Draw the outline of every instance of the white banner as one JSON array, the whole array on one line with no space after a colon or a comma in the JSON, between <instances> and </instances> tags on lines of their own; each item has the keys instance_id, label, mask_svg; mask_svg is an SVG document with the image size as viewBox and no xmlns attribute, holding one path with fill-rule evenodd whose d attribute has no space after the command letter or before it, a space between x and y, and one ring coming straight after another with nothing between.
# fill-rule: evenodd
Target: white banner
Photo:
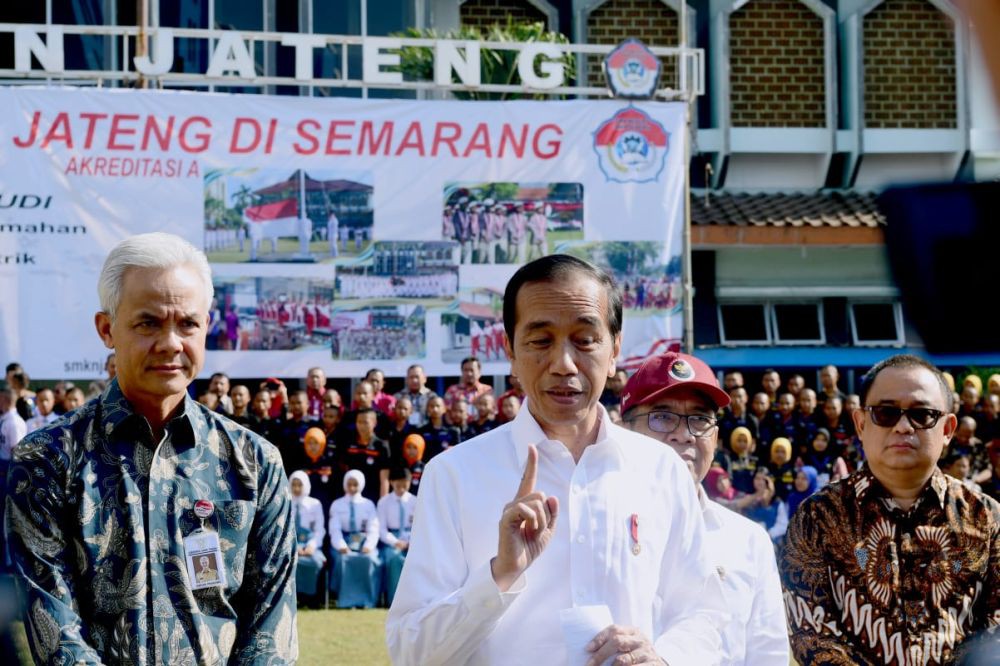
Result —
<instances>
[{"instance_id":1,"label":"white banner","mask_svg":"<svg viewBox=\"0 0 1000 666\"><path fill-rule=\"evenodd\" d=\"M175 232L205 250L213 266L216 294L205 374L222 370L234 377L303 376L310 366L321 365L333 376L359 376L375 364L391 375L403 375L408 364L422 363L430 374L456 374L459 360L473 353L483 360L486 375L508 371L501 347L503 287L520 263L553 251L575 254L610 268L625 290L626 310L622 360L630 364L680 341L682 333L681 295L685 106L679 103L625 104L613 101L432 102L241 96L196 93L7 88L0 97L0 358L20 361L34 377L81 379L101 376L105 351L93 328L98 272L109 249L128 235L152 231Z\"/></svg>"}]
</instances>

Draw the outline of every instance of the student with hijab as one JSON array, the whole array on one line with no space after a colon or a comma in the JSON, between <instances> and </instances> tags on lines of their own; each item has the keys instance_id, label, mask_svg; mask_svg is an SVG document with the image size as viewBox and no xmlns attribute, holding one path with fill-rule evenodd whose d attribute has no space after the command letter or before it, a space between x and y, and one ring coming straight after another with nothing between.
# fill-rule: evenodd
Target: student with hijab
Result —
<instances>
[{"instance_id":1,"label":"student with hijab","mask_svg":"<svg viewBox=\"0 0 1000 666\"><path fill-rule=\"evenodd\" d=\"M774 483L777 494L782 500L786 500L792 489L795 477L795 468L792 459L792 443L787 437L776 437L771 444L771 463L769 467L774 479Z\"/></svg>"},{"instance_id":2,"label":"student with hijab","mask_svg":"<svg viewBox=\"0 0 1000 666\"><path fill-rule=\"evenodd\" d=\"M338 593L337 608L374 608L378 595L378 552L379 528L376 507L373 502L362 495L365 483L364 474L358 470L352 469L345 474L343 483L345 495L332 503L330 508L329 527L334 564L330 587Z\"/></svg>"},{"instance_id":3,"label":"student with hijab","mask_svg":"<svg viewBox=\"0 0 1000 666\"><path fill-rule=\"evenodd\" d=\"M703 483L706 491L710 499L720 502L724 505L736 498L736 490L733 486L728 473L720 467L714 467L709 470Z\"/></svg>"},{"instance_id":4,"label":"student with hijab","mask_svg":"<svg viewBox=\"0 0 1000 666\"><path fill-rule=\"evenodd\" d=\"M830 431L825 428L819 428L813 438L805 458L806 465L814 467L818 473L817 480L817 489L825 487L828 483L840 480L848 475L846 463L832 445Z\"/></svg>"},{"instance_id":5,"label":"student with hijab","mask_svg":"<svg viewBox=\"0 0 1000 666\"><path fill-rule=\"evenodd\" d=\"M743 493L750 494L754 493L754 477L759 464L758 458L752 454L753 444L751 429L741 426L735 428L730 435L730 461L729 470L734 488Z\"/></svg>"},{"instance_id":6,"label":"student with hijab","mask_svg":"<svg viewBox=\"0 0 1000 666\"><path fill-rule=\"evenodd\" d=\"M380 529L380 558L383 563L384 573L383 581L387 605L391 605L402 570L409 544L416 501L416 497L409 492L411 477L410 471L404 468L394 467L390 472L390 485L393 491L379 499L377 510Z\"/></svg>"},{"instance_id":7,"label":"student with hijab","mask_svg":"<svg viewBox=\"0 0 1000 666\"><path fill-rule=\"evenodd\" d=\"M773 476L768 468L762 466L757 469L754 479L756 501L743 512L747 518L759 524L766 529L772 541L776 543L782 539L787 531L788 521L788 514L786 502L782 501L775 491L775 485Z\"/></svg>"},{"instance_id":8,"label":"student with hijab","mask_svg":"<svg viewBox=\"0 0 1000 666\"><path fill-rule=\"evenodd\" d=\"M790 519L794 515L796 510L803 501L816 492L818 488L818 473L815 467L807 465L799 469L796 473L793 488L788 497L788 515Z\"/></svg>"},{"instance_id":9,"label":"student with hijab","mask_svg":"<svg viewBox=\"0 0 1000 666\"><path fill-rule=\"evenodd\" d=\"M423 459L426 443L423 437L418 434L414 433L409 435L404 439L401 454L402 452L403 467L409 471L411 475L411 480L409 492L416 496L419 492L420 481L422 477L425 464Z\"/></svg>"},{"instance_id":10,"label":"student with hijab","mask_svg":"<svg viewBox=\"0 0 1000 666\"><path fill-rule=\"evenodd\" d=\"M307 473L298 469L290 475L290 484L296 533L296 548L298 555L296 570L296 588L299 596L315 597L320 573L327 559L322 552L322 545L326 532L324 524L323 509L320 501L310 496L311 484Z\"/></svg>"}]
</instances>

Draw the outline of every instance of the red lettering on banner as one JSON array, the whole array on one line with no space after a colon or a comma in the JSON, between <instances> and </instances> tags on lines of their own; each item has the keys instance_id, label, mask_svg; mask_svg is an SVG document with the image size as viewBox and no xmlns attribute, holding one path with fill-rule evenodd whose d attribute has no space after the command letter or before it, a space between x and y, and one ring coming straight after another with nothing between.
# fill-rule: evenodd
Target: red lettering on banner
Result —
<instances>
[{"instance_id":1,"label":"red lettering on banner","mask_svg":"<svg viewBox=\"0 0 1000 666\"><path fill-rule=\"evenodd\" d=\"M306 155L315 154L319 147L319 141L314 135L307 132L306 127L310 127L316 130L320 130L320 123L315 120L310 119L306 119L299 122L296 127L297 134L305 140L309 142L309 147L304 147L297 142L293 142L293 148L297 154Z\"/></svg>"},{"instance_id":2,"label":"red lettering on banner","mask_svg":"<svg viewBox=\"0 0 1000 666\"><path fill-rule=\"evenodd\" d=\"M478 150L482 152L484 156L488 158L492 157L492 149L490 143L489 131L487 123L479 123L476 127L462 156L469 157L473 150Z\"/></svg>"},{"instance_id":3,"label":"red lettering on banner","mask_svg":"<svg viewBox=\"0 0 1000 666\"><path fill-rule=\"evenodd\" d=\"M129 136L137 134L134 127L122 127L122 122L134 122L140 118L137 114L115 114L112 118L107 147L110 150L130 150L134 149L134 144L118 144L119 135Z\"/></svg>"},{"instance_id":4,"label":"red lettering on banner","mask_svg":"<svg viewBox=\"0 0 1000 666\"><path fill-rule=\"evenodd\" d=\"M513 129L510 124L505 123L503 126L498 153L498 158L504 158L508 144L510 144L514 153L517 158L522 158L527 144L528 125L526 124L521 126L520 143L514 134Z\"/></svg>"},{"instance_id":5,"label":"red lettering on banner","mask_svg":"<svg viewBox=\"0 0 1000 666\"><path fill-rule=\"evenodd\" d=\"M269 123L268 136L264 150L265 154L271 154L273 147L274 139L277 126L277 119L272 118Z\"/></svg>"},{"instance_id":6,"label":"red lettering on banner","mask_svg":"<svg viewBox=\"0 0 1000 666\"><path fill-rule=\"evenodd\" d=\"M452 122L439 122L436 124L431 154L434 157L438 156L439 150L439 146L443 144L447 145L453 157L458 157L458 152L453 144L461 137L462 129L460 125ZM444 130L448 129L452 131L451 136L444 136Z\"/></svg>"},{"instance_id":7,"label":"red lettering on banner","mask_svg":"<svg viewBox=\"0 0 1000 666\"><path fill-rule=\"evenodd\" d=\"M92 113L82 112L79 116L87 122L87 126L83 148L88 150L92 147L94 135L96 129L97 121L107 118L107 114L103 113Z\"/></svg>"},{"instance_id":8,"label":"red lettering on banner","mask_svg":"<svg viewBox=\"0 0 1000 666\"><path fill-rule=\"evenodd\" d=\"M234 122L233 131L229 148L229 152L235 154L249 153L255 150L261 142L261 128L260 124L256 119L245 117L237 117ZM240 138L244 127L248 127L251 132L252 137L248 145L244 146L239 145Z\"/></svg>"},{"instance_id":9,"label":"red lettering on banner","mask_svg":"<svg viewBox=\"0 0 1000 666\"><path fill-rule=\"evenodd\" d=\"M557 139L549 139L545 145L547 151L543 152L539 145L543 135L547 130L554 131L557 136L561 137L563 133L562 129L557 125L548 123L541 126L535 131L532 143L534 154L541 159L550 159L557 156L561 147L561 140Z\"/></svg>"},{"instance_id":10,"label":"red lettering on banner","mask_svg":"<svg viewBox=\"0 0 1000 666\"><path fill-rule=\"evenodd\" d=\"M199 165L197 161L192 161L189 167L187 172L186 177L200 177L200 172Z\"/></svg>"},{"instance_id":11,"label":"red lettering on banner","mask_svg":"<svg viewBox=\"0 0 1000 666\"><path fill-rule=\"evenodd\" d=\"M334 148L334 142L341 140L351 140L352 134L342 134L337 131L339 126L353 127L356 121L346 121L336 120L330 122L325 150L325 154L330 155L350 155L352 151L348 148Z\"/></svg>"},{"instance_id":12,"label":"red lettering on banner","mask_svg":"<svg viewBox=\"0 0 1000 666\"><path fill-rule=\"evenodd\" d=\"M417 150L418 155L422 157L425 156L425 150L421 124L417 121L412 121L407 129L403 139L395 153L396 156L400 156L404 150L413 148Z\"/></svg>"},{"instance_id":13,"label":"red lettering on banner","mask_svg":"<svg viewBox=\"0 0 1000 666\"><path fill-rule=\"evenodd\" d=\"M64 112L60 112L56 117L44 139L40 147L44 149L51 143L55 141L61 141L65 143L67 148L73 148L73 143L68 114Z\"/></svg>"},{"instance_id":14,"label":"red lettering on banner","mask_svg":"<svg viewBox=\"0 0 1000 666\"><path fill-rule=\"evenodd\" d=\"M211 135L207 132L194 133L193 138L199 142L193 144L188 142L188 131L191 126L196 123L204 125L208 129L212 128L209 120L202 116L195 116L185 120L182 124L179 130L179 143L181 148L186 152L190 152L194 153L203 152L208 149L210 142Z\"/></svg>"},{"instance_id":15,"label":"red lettering on banner","mask_svg":"<svg viewBox=\"0 0 1000 666\"><path fill-rule=\"evenodd\" d=\"M35 111L32 117L32 120L28 137L26 138L13 137L13 143L20 148L26 148L32 145L36 139L39 132L39 128L41 113L40 111Z\"/></svg>"},{"instance_id":16,"label":"red lettering on banner","mask_svg":"<svg viewBox=\"0 0 1000 666\"><path fill-rule=\"evenodd\" d=\"M383 123L377 137L373 138L373 123L370 121L364 121L361 126L358 148L358 154L365 154L366 148L366 140L370 147L367 154L372 155L377 154L384 139L385 145L382 154L388 157L391 145L394 124L391 120Z\"/></svg>"},{"instance_id":17,"label":"red lettering on banner","mask_svg":"<svg viewBox=\"0 0 1000 666\"><path fill-rule=\"evenodd\" d=\"M174 122L174 115L167 118L165 130L161 132L157 120L154 116L150 116L146 119L141 146L143 151L147 150L150 144L150 137L155 134L155 139L161 150L165 151L169 151Z\"/></svg>"}]
</instances>

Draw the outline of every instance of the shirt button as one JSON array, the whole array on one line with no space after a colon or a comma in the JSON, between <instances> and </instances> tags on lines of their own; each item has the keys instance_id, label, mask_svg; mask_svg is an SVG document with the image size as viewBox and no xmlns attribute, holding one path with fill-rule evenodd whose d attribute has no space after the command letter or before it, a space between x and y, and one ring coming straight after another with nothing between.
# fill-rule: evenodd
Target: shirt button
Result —
<instances>
[{"instance_id":1,"label":"shirt button","mask_svg":"<svg viewBox=\"0 0 1000 666\"><path fill-rule=\"evenodd\" d=\"M577 538L577 542L581 544L583 544L585 541L585 536L583 535L579 535Z\"/></svg>"}]
</instances>

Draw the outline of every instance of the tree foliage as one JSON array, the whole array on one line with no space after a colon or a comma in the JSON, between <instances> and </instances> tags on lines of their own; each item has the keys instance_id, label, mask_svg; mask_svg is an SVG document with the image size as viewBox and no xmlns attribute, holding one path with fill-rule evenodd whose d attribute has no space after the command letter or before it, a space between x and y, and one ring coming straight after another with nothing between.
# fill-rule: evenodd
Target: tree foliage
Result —
<instances>
[{"instance_id":1,"label":"tree foliage","mask_svg":"<svg viewBox=\"0 0 1000 666\"><path fill-rule=\"evenodd\" d=\"M456 31L439 32L431 28L420 29L410 28L394 35L398 37L471 41L514 42L548 42L567 45L570 41L562 33L547 31L542 22L530 23L515 22L509 15L505 25L494 24L485 32L475 27L463 27ZM518 51L485 49L480 50L481 60L481 84L521 85L521 81L517 69ZM405 47L400 50L401 61L400 69L407 80L426 81L433 80L434 70L434 53L431 47ZM542 93L500 93L475 90L457 90L452 92L455 98L465 100L549 99L553 96ZM567 82L571 82L574 74L575 58L572 53L565 53L556 62L563 63L566 73ZM452 83L462 83L452 71Z\"/></svg>"}]
</instances>

